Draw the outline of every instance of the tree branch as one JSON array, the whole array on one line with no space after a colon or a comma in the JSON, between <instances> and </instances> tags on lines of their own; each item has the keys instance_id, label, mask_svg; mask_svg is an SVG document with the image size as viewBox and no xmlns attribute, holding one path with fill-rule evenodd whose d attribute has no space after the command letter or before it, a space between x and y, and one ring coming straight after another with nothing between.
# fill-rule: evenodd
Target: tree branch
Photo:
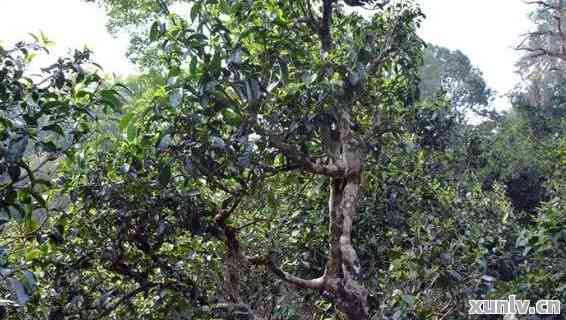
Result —
<instances>
[{"instance_id":1,"label":"tree branch","mask_svg":"<svg viewBox=\"0 0 566 320\"><path fill-rule=\"evenodd\" d=\"M325 284L326 276L324 275L318 278L312 279L303 279L284 271L277 267L272 258L268 256L261 256L251 257L245 256L246 261L252 264L257 265L261 265L265 266L275 275L282 280L283 280L300 288L307 289L322 289Z\"/></svg>"},{"instance_id":2,"label":"tree branch","mask_svg":"<svg viewBox=\"0 0 566 320\"><path fill-rule=\"evenodd\" d=\"M530 32L524 35L524 39L520 43L515 49L519 51L525 51L530 53L523 58L530 59L535 59L543 57L555 58L566 62L566 34L563 29L563 5L561 1L557 1L555 5L549 1L525 1L526 4L537 5L542 6L545 10L549 11L550 16L556 20L556 28L553 30L539 30L534 32ZM544 42L552 42L556 41L555 37L558 37L558 47L554 50L551 48L544 48L540 46L531 46L533 41L540 39L547 40Z\"/></svg>"},{"instance_id":3,"label":"tree branch","mask_svg":"<svg viewBox=\"0 0 566 320\"><path fill-rule=\"evenodd\" d=\"M545 1L526 1L523 3L531 5L533 4L543 6L543 7L555 10L560 10L560 6L553 5Z\"/></svg>"},{"instance_id":4,"label":"tree branch","mask_svg":"<svg viewBox=\"0 0 566 320\"><path fill-rule=\"evenodd\" d=\"M294 146L287 143L283 142L281 138L277 137L272 137L270 141L273 146L280 151L289 158L301 166L301 168L315 174L323 175L327 176L334 177L340 176L344 174L343 168L333 164L323 164L318 161L314 160L300 151Z\"/></svg>"},{"instance_id":5,"label":"tree branch","mask_svg":"<svg viewBox=\"0 0 566 320\"><path fill-rule=\"evenodd\" d=\"M522 51L526 51L530 53L529 58L537 58L543 56L554 57L552 58L566 59L566 55L552 51L546 49L541 47L532 48L528 47L517 47L516 50Z\"/></svg>"},{"instance_id":6,"label":"tree branch","mask_svg":"<svg viewBox=\"0 0 566 320\"><path fill-rule=\"evenodd\" d=\"M123 296L113 304L105 309L98 317L99 319L103 318L107 316L121 305L126 302L133 298L139 294L149 289L150 285L151 284L147 284L143 286L140 286L127 294Z\"/></svg>"},{"instance_id":7,"label":"tree branch","mask_svg":"<svg viewBox=\"0 0 566 320\"><path fill-rule=\"evenodd\" d=\"M300 288L320 289L324 286L325 280L325 275L315 279L303 279L290 274L278 268L270 257L260 256L251 257L246 255L241 248L237 235L237 230L234 229L226 224L226 220L239 204L241 198L237 198L229 209L220 209L218 214L214 218L215 222L223 229L226 237L226 244L228 248L228 254L250 264L266 266L271 272L279 278Z\"/></svg>"},{"instance_id":8,"label":"tree branch","mask_svg":"<svg viewBox=\"0 0 566 320\"><path fill-rule=\"evenodd\" d=\"M320 21L319 32L321 43L321 47L323 52L329 52L332 47L332 38L331 29L332 23L333 5L336 0L322 0L322 17Z\"/></svg>"}]
</instances>

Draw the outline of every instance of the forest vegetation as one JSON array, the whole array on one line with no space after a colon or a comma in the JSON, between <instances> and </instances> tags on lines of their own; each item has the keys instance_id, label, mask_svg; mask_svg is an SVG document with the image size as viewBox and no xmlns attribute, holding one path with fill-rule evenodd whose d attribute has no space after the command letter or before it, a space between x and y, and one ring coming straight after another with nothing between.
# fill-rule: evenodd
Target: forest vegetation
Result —
<instances>
[{"instance_id":1,"label":"forest vegetation","mask_svg":"<svg viewBox=\"0 0 566 320\"><path fill-rule=\"evenodd\" d=\"M473 318L468 313L470 299L551 299L566 302L566 3L561 0L532 1L530 18L536 28L517 41L519 83L508 96L512 108L503 111L494 109L495 91L488 86L481 71L463 52L423 41L417 33L425 16L416 2L410 0L91 0L107 12L109 32L129 34L129 56L140 72L127 78L115 79L83 49L32 72L29 67L37 55L49 55L49 35L37 34L12 45L0 45L0 319L18 320L109 319L274 319L358 320L373 319L502 319L496 315ZM560 315L516 316L520 319L563 319Z\"/></svg>"}]
</instances>

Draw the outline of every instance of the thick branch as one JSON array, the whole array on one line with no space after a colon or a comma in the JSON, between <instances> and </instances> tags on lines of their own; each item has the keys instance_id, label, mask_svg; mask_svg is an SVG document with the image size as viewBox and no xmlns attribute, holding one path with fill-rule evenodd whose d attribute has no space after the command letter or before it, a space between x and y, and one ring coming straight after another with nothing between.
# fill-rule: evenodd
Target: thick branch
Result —
<instances>
[{"instance_id":1,"label":"thick branch","mask_svg":"<svg viewBox=\"0 0 566 320\"><path fill-rule=\"evenodd\" d=\"M332 36L331 32L332 18L333 5L336 0L323 0L322 5L322 17L320 23L319 30L319 34L321 42L322 50L326 52L330 51L332 46Z\"/></svg>"},{"instance_id":2,"label":"thick branch","mask_svg":"<svg viewBox=\"0 0 566 320\"><path fill-rule=\"evenodd\" d=\"M324 275L318 278L312 279L304 279L300 278L282 270L276 266L271 257L261 256L263 257L244 257L248 262L255 265L261 265L265 266L275 275L282 280L283 280L300 288L309 289L322 289L325 283L325 277Z\"/></svg>"},{"instance_id":3,"label":"thick branch","mask_svg":"<svg viewBox=\"0 0 566 320\"><path fill-rule=\"evenodd\" d=\"M237 237L237 230L234 229L226 224L226 220L239 204L240 200L237 198L231 208L227 209L221 209L215 217L214 220L224 231L226 238L226 244L228 248L228 255L239 260L253 264L266 266L271 272L281 279L294 285L301 288L320 289L323 287L325 278L324 276L314 279L307 280L292 275L278 268L270 257L261 256L251 257L244 254Z\"/></svg>"},{"instance_id":4,"label":"thick branch","mask_svg":"<svg viewBox=\"0 0 566 320\"><path fill-rule=\"evenodd\" d=\"M240 203L243 196L244 195L240 194L235 198L231 198L229 199L234 199L231 207L229 208L223 208L219 210L218 211L214 218L215 222L219 224L220 225L224 225L226 219L233 213Z\"/></svg>"},{"instance_id":5,"label":"thick branch","mask_svg":"<svg viewBox=\"0 0 566 320\"><path fill-rule=\"evenodd\" d=\"M389 59L391 54L395 52L395 50L393 47L389 47L379 56L370 61L370 62L367 68L368 72L368 74L372 74L376 72L379 67Z\"/></svg>"},{"instance_id":6,"label":"thick branch","mask_svg":"<svg viewBox=\"0 0 566 320\"><path fill-rule=\"evenodd\" d=\"M301 166L301 168L310 172L317 174L333 177L341 176L344 172L344 170L338 166L333 164L323 164L317 161L312 159L308 156L304 154L295 147L289 144L284 142L279 138L271 138L271 144L289 158Z\"/></svg>"}]
</instances>

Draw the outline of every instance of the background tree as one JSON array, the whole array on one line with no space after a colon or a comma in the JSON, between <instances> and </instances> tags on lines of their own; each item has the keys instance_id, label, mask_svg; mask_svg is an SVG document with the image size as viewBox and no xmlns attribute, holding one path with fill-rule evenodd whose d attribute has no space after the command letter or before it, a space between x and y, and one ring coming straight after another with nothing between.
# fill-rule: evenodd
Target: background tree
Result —
<instances>
[{"instance_id":1,"label":"background tree","mask_svg":"<svg viewBox=\"0 0 566 320\"><path fill-rule=\"evenodd\" d=\"M564 1L560 0L547 0L545 1L528 1L527 3L536 6L530 16L536 27L536 31L528 32L516 49L526 53L522 60L523 67L529 67L533 65L545 66L552 69L554 64L558 61L563 63L566 59L566 50L565 15L564 11L565 5Z\"/></svg>"},{"instance_id":2,"label":"background tree","mask_svg":"<svg viewBox=\"0 0 566 320\"><path fill-rule=\"evenodd\" d=\"M565 80L564 76L566 57L566 34L564 30L566 24L565 5L563 1L553 0L551 1L538 1L530 2L534 7L531 18L536 27L536 31L527 33L521 43L517 46L517 50L524 53L518 64L519 72L523 78L524 82L514 96L514 104L524 112L531 123L536 136L541 137L548 136L551 132L555 132L561 125L561 121L566 113L564 105L565 98L564 89Z\"/></svg>"},{"instance_id":3,"label":"background tree","mask_svg":"<svg viewBox=\"0 0 566 320\"><path fill-rule=\"evenodd\" d=\"M459 50L454 51L432 44L428 44L423 55L424 62L421 71L421 79L420 90L421 98L432 101L437 100L439 96L446 95L451 102L453 107L464 114L466 111L485 112L494 93L487 86L480 70L476 67L472 65L469 58Z\"/></svg>"}]
</instances>

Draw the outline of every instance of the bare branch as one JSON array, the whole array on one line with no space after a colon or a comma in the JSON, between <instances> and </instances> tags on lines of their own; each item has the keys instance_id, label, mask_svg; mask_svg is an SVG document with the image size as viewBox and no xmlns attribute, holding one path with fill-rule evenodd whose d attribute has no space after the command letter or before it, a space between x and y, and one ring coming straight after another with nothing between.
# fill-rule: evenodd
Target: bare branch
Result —
<instances>
[{"instance_id":1,"label":"bare branch","mask_svg":"<svg viewBox=\"0 0 566 320\"><path fill-rule=\"evenodd\" d=\"M325 275L318 278L312 279L303 279L299 277L293 275L280 269L273 261L271 257L261 256L259 257L245 257L248 262L255 265L261 265L265 266L275 275L282 280L283 280L300 288L307 289L321 289L324 287L326 278Z\"/></svg>"},{"instance_id":2,"label":"bare branch","mask_svg":"<svg viewBox=\"0 0 566 320\"><path fill-rule=\"evenodd\" d=\"M526 4L537 5L541 6L543 9L549 11L550 16L555 20L556 26L551 30L539 30L525 34L523 40L517 45L516 50L529 52L524 58L529 59L536 59L544 57L559 59L559 60L566 61L566 34L563 29L564 11L562 1L551 2L553 1L525 1ZM556 48L550 48L548 44L543 47L537 44L539 39L541 39L547 43L555 43L557 39L558 45ZM532 43L532 41L537 42L537 43Z\"/></svg>"},{"instance_id":3,"label":"bare branch","mask_svg":"<svg viewBox=\"0 0 566 320\"><path fill-rule=\"evenodd\" d=\"M539 5L550 9L559 10L561 9L559 5L553 5L545 1L526 1L523 3L531 5Z\"/></svg>"},{"instance_id":4,"label":"bare branch","mask_svg":"<svg viewBox=\"0 0 566 320\"><path fill-rule=\"evenodd\" d=\"M515 49L521 51L526 51L530 53L529 58L536 58L540 57L545 56L562 59L566 59L566 55L561 53L554 52L541 47L532 48L528 47L519 47Z\"/></svg>"}]
</instances>

